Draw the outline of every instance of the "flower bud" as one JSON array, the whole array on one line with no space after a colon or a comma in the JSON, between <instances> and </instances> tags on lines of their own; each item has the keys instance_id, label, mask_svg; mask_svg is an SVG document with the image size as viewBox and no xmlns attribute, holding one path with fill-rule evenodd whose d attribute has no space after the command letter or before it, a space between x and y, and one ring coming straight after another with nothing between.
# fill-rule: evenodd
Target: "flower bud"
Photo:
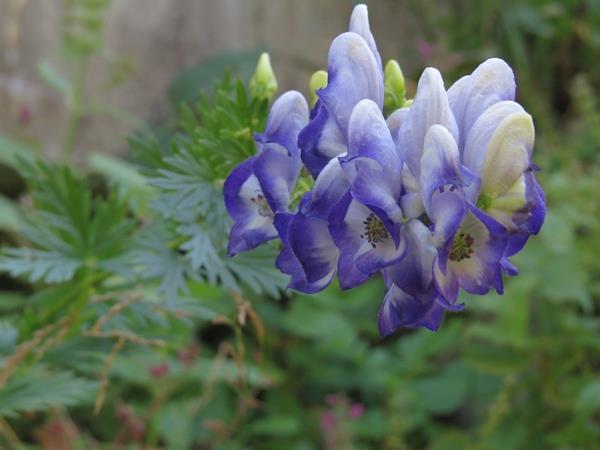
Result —
<instances>
[{"instance_id":1,"label":"flower bud","mask_svg":"<svg viewBox=\"0 0 600 450\"><path fill-rule=\"evenodd\" d=\"M319 70L314 73L311 77L309 83L309 88L311 95L311 109L315 105L318 99L317 93L316 95L317 90L321 89L327 86L328 76L327 72L323 70Z\"/></svg>"},{"instance_id":2,"label":"flower bud","mask_svg":"<svg viewBox=\"0 0 600 450\"><path fill-rule=\"evenodd\" d=\"M384 73L384 107L387 112L390 113L403 106L405 102L405 82L403 74L397 60L390 60L386 65Z\"/></svg>"},{"instance_id":3,"label":"flower bud","mask_svg":"<svg viewBox=\"0 0 600 450\"><path fill-rule=\"evenodd\" d=\"M250 80L249 85L250 90L253 96L257 98L271 99L277 91L278 87L277 81L271 65L269 53L262 53L260 57L254 74Z\"/></svg>"}]
</instances>

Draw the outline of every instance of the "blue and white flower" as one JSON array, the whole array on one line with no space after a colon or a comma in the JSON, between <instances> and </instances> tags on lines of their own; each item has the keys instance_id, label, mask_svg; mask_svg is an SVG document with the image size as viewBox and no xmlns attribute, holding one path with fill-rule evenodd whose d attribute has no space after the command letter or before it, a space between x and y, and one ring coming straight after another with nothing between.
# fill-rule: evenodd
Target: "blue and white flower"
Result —
<instances>
[{"instance_id":1,"label":"blue and white flower","mask_svg":"<svg viewBox=\"0 0 600 450\"><path fill-rule=\"evenodd\" d=\"M384 97L383 74L381 59L369 27L367 9L365 5L355 6L350 22L349 31L338 36L331 44L328 59L328 85L317 92L319 99L311 115L311 122L299 135L299 145L302 150L302 161L315 178L331 159L347 151L348 124L354 107L363 99L373 100L382 110Z\"/></svg>"},{"instance_id":2,"label":"blue and white flower","mask_svg":"<svg viewBox=\"0 0 600 450\"><path fill-rule=\"evenodd\" d=\"M333 208L329 217L331 235L341 252L339 272L341 288L351 288L361 283L381 269L395 263L404 255L405 247L400 235L400 229L403 222L402 211L400 207L402 159L397 151L387 124L378 106L370 100L363 100L354 107L349 123L348 140L348 152L339 158L350 184L349 190L337 205Z\"/></svg>"},{"instance_id":3,"label":"blue and white flower","mask_svg":"<svg viewBox=\"0 0 600 450\"><path fill-rule=\"evenodd\" d=\"M317 178L312 191L304 194L297 213L277 213L275 219L275 225L283 244L283 248L276 262L276 266L283 272L291 276L289 287L302 292L311 293L317 292L325 288L335 277L340 253L329 232L328 219L332 209L342 198L349 189L349 182L336 157L326 165Z\"/></svg>"},{"instance_id":4,"label":"blue and white flower","mask_svg":"<svg viewBox=\"0 0 600 450\"><path fill-rule=\"evenodd\" d=\"M328 84L317 92L318 100L309 118L306 103L297 92L284 95L273 105L265 133L256 137L260 152L236 168L225 183L225 200L234 224L228 249L232 255L279 236L283 246L275 265L291 277L289 287L309 294L321 291L338 275L342 289L352 288L381 273L388 289L379 313L379 332L385 337L401 327L423 327L437 331L446 311L458 311L464 306L458 302L460 289L480 296L493 289L502 294L504 273L514 275L518 272L508 258L521 250L530 236L539 233L546 214L544 193L536 179L531 159L535 134L532 118L515 100L516 83L511 69L503 60L489 59L446 91L440 72L428 67L419 80L414 101L385 118L383 114L384 86L381 59L369 27L366 7L360 4L353 12L348 31L335 38L329 51ZM315 180L312 190L303 193L297 212L289 212L289 203L302 163Z\"/></svg>"},{"instance_id":5,"label":"blue and white flower","mask_svg":"<svg viewBox=\"0 0 600 450\"><path fill-rule=\"evenodd\" d=\"M250 249L279 236L273 223L276 212L287 212L291 194L302 166L297 141L298 133L308 122L308 106L303 96L294 90L284 94L274 102L267 121L265 132L255 137L259 152L235 168L224 183L225 204L234 223L231 231L228 248L228 254L233 255Z\"/></svg>"}]
</instances>

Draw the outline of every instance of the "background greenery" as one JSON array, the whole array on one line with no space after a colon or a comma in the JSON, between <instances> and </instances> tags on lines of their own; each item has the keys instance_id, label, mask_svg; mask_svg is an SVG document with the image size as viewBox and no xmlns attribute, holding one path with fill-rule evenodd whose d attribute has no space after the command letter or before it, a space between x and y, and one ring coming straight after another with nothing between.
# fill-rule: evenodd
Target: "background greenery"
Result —
<instances>
[{"instance_id":1,"label":"background greenery","mask_svg":"<svg viewBox=\"0 0 600 450\"><path fill-rule=\"evenodd\" d=\"M236 75L247 76L256 60L256 54L222 55L175 79L171 91L175 113L160 127L132 135L127 162L93 153L86 168L68 168L76 129L93 100L82 91L90 57L103 54L102 31L104 0L73 0L64 24L64 65L73 76L64 79L51 66L41 66L40 75L66 97L71 113L61 165L40 161L28 145L0 135L1 188L0 209L1 270L0 321L0 449L217 449L221 450L480 449L596 449L600 447L600 112L597 97L600 87L600 1L588 0L466 0L410 2L411 8L427 40L418 47L426 57L431 46L445 58L448 81L467 72L488 56L502 56L516 69L520 100L534 116L537 129L535 161L543 169L539 176L548 198L549 213L543 230L515 260L522 274L508 281L504 297L465 298L466 312L449 315L438 333L407 329L384 341L378 337L375 318L383 292L378 280L344 294L333 286L315 297L280 291L286 280L273 268L274 246L231 259L224 257L227 223L221 196L222 181L233 165L253 153L252 132L263 127L269 101L254 97ZM105 73L116 85L126 76L127 66L111 64ZM229 65L235 74L221 76Z\"/></svg>"}]
</instances>

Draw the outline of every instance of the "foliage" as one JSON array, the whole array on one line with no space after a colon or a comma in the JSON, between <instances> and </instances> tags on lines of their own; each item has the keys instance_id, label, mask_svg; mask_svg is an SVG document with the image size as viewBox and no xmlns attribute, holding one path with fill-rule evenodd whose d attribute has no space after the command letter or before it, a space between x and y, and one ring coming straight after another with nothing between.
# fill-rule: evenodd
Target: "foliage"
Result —
<instances>
[{"instance_id":1,"label":"foliage","mask_svg":"<svg viewBox=\"0 0 600 450\"><path fill-rule=\"evenodd\" d=\"M600 441L600 344L600 200L598 135L597 70L578 54L572 55L583 73L568 82L570 105L565 112L542 86L557 73L551 61L538 57L528 60L541 85L533 91L522 85L520 93L528 104L546 105L550 120L537 123L536 163L543 168L540 178L548 197L549 213L543 231L516 260L521 276L508 281L504 297L465 298L466 312L449 315L439 333L408 330L382 341L374 328L382 282L373 282L347 293L332 287L317 296L304 296L281 290L287 281L273 269L274 247L231 259L225 256L225 240L230 225L223 210L221 186L229 169L255 151L252 135L264 126L268 103L251 97L245 84L228 74L201 96L178 84L177 98L189 100L158 134L145 130L130 139L133 163L97 154L90 158L90 171L40 161L13 140L0 139L2 163L19 169L29 189L18 205L0 201L1 270L6 274L0 292L0 448L54 449L43 436L62 438L75 450L127 448L244 450L457 449L595 449ZM440 32L450 37L448 47L465 53L494 44L494 53L512 58L512 47L504 45L509 34L488 25L499 17L517 17L520 25L536 15L550 14L555 2L540 1L499 3L454 2L478 7L477 20L465 14L461 27L452 26L451 15ZM563 16L553 16L547 35L532 26L522 44L538 56L575 31L573 23L561 25ZM561 2L563 10L576 16L575 2ZM593 54L593 44L585 44L577 52ZM222 59L217 66L201 73L221 73ZM509 30L521 33L513 22L502 22ZM517 63L518 78L528 76ZM595 15L584 22L591 31Z\"/></svg>"}]
</instances>

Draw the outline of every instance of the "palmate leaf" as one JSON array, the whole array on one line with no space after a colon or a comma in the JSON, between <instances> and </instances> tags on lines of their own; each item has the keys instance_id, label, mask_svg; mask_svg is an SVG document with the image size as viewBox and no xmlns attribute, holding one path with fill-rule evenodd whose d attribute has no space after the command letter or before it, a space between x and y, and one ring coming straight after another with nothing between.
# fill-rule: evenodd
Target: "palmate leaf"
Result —
<instances>
[{"instance_id":1,"label":"palmate leaf","mask_svg":"<svg viewBox=\"0 0 600 450\"><path fill-rule=\"evenodd\" d=\"M50 284L65 282L73 278L76 271L81 267L82 263L80 260L68 257L58 252L37 250L24 248L11 248L4 250L4 254L0 259L0 272L7 272L13 277L17 277L26 276L32 282L43 281Z\"/></svg>"},{"instance_id":2,"label":"palmate leaf","mask_svg":"<svg viewBox=\"0 0 600 450\"><path fill-rule=\"evenodd\" d=\"M261 132L264 128L267 115L268 101L251 97L242 81L232 81L227 73L222 83L215 88L212 97L203 94L195 106L182 108L179 123L182 133L179 138L177 149L186 149L199 160L204 162L208 170L207 178L213 181L223 180L235 166L256 152L254 137L254 132Z\"/></svg>"},{"instance_id":3,"label":"palmate leaf","mask_svg":"<svg viewBox=\"0 0 600 450\"><path fill-rule=\"evenodd\" d=\"M182 150L176 155L164 158L164 168L159 169L158 176L150 180L153 185L165 191L154 204L155 209L161 213L163 217L176 220L180 222L191 222L200 217L216 216L219 212L224 213L221 190L219 186L212 182L206 166L206 162L199 159L186 150Z\"/></svg>"},{"instance_id":4,"label":"palmate leaf","mask_svg":"<svg viewBox=\"0 0 600 450\"><path fill-rule=\"evenodd\" d=\"M159 284L158 290L169 302L177 300L179 293L187 293L186 276L193 275L183 257L170 243L178 237L163 223L158 223L146 229L137 237L135 247L132 253L132 259L142 279L151 280L158 280Z\"/></svg>"},{"instance_id":5,"label":"palmate leaf","mask_svg":"<svg viewBox=\"0 0 600 450\"><path fill-rule=\"evenodd\" d=\"M67 371L54 371L38 364L21 374L16 374L0 392L0 416L8 418L16 417L23 412L43 410L53 406L71 406L92 401L97 387L97 383L82 379Z\"/></svg>"},{"instance_id":6,"label":"palmate leaf","mask_svg":"<svg viewBox=\"0 0 600 450\"><path fill-rule=\"evenodd\" d=\"M248 93L243 83L232 81L228 74L210 95L201 95L196 105L183 107L177 121L179 127L169 146L159 146L158 139L151 137L147 139L137 138L132 143L152 184L160 193L151 205L159 217L153 231L145 234L135 255L143 276L160 280L160 291L171 301L179 295L187 292L186 282L191 279L236 290L248 288L258 293L265 292L274 295L285 285L285 279L274 267L275 249L261 249L232 259L226 255L227 239L231 224L224 205L222 186L231 169L257 151L253 135L263 129L266 119L268 105L266 101L254 98Z\"/></svg>"},{"instance_id":7,"label":"palmate leaf","mask_svg":"<svg viewBox=\"0 0 600 450\"><path fill-rule=\"evenodd\" d=\"M274 261L278 253L273 246L264 246L254 250L238 255L234 258L227 258L226 265L229 271L237 281L231 288L235 289L239 285L246 285L252 290L257 293L265 292L276 297L280 294L279 291L285 289L289 281L288 277L280 272L274 265Z\"/></svg>"},{"instance_id":8,"label":"palmate leaf","mask_svg":"<svg viewBox=\"0 0 600 450\"><path fill-rule=\"evenodd\" d=\"M8 272L13 276L26 276L31 282L60 283L72 279L79 269L87 267L91 270L101 269L110 272L114 270L122 270L122 265L114 264L126 251L134 223L126 218L127 208L125 201L112 194L106 199L92 197L92 193L83 179L77 176L68 168L57 168L39 161L22 164L23 174L30 185L34 210L21 230L24 237L28 239L35 248L6 248L0 254L0 271Z\"/></svg>"}]
</instances>

